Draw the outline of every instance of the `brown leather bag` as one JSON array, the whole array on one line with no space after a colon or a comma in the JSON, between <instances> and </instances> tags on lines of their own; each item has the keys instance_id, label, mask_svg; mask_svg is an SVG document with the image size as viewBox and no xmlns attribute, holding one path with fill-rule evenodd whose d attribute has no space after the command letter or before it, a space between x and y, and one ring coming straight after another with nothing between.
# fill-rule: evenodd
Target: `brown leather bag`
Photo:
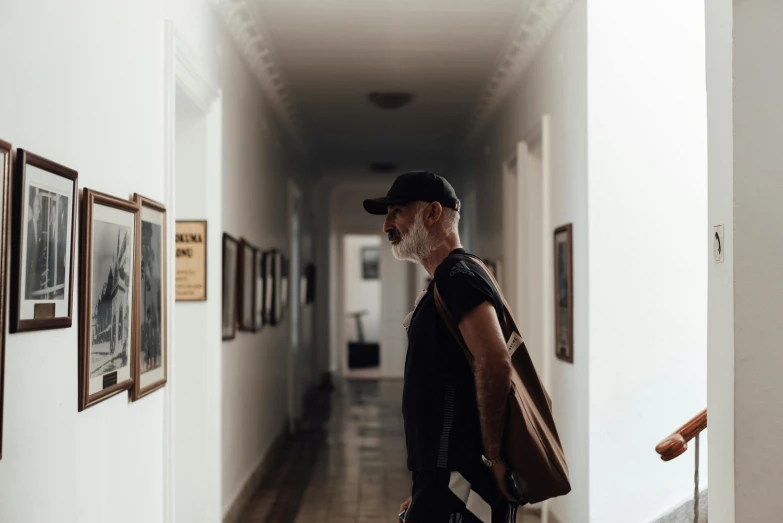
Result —
<instances>
[{"instance_id":1,"label":"brown leather bag","mask_svg":"<svg viewBox=\"0 0 783 523\"><path fill-rule=\"evenodd\" d=\"M513 350L511 358L512 367L511 386L504 434L503 453L507 465L513 472L521 491L523 500L529 503L536 503L569 493L571 489L567 464L551 411L551 401L535 369L508 304L492 274L481 260L471 255L466 255L476 262L489 276L503 300L504 308L503 318L499 318L505 339L509 341L509 349ZM442 318L454 337L462 348L472 367L473 357L435 285L435 304ZM517 341L512 345L512 339Z\"/></svg>"}]
</instances>

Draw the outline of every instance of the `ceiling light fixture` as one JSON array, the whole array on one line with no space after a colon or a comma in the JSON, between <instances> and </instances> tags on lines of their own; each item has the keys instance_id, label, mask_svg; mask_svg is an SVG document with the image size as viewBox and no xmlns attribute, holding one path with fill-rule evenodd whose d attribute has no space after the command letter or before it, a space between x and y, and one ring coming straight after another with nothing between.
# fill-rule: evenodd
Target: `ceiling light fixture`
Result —
<instances>
[{"instance_id":1,"label":"ceiling light fixture","mask_svg":"<svg viewBox=\"0 0 783 523\"><path fill-rule=\"evenodd\" d=\"M371 92L368 96L369 101L381 109L392 110L398 109L410 103L414 96L408 92L383 92L377 91L375 92Z\"/></svg>"},{"instance_id":2,"label":"ceiling light fixture","mask_svg":"<svg viewBox=\"0 0 783 523\"><path fill-rule=\"evenodd\" d=\"M380 161L378 162L374 162L370 164L370 169L375 172L382 173L387 173L392 172L396 170L398 166L394 162Z\"/></svg>"}]
</instances>

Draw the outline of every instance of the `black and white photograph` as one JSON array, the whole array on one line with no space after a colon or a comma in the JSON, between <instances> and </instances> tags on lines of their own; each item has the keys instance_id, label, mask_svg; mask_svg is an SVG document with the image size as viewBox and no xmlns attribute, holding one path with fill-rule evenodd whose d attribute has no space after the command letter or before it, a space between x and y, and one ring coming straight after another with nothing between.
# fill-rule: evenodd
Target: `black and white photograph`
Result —
<instances>
[{"instance_id":1,"label":"black and white photograph","mask_svg":"<svg viewBox=\"0 0 783 523\"><path fill-rule=\"evenodd\" d=\"M131 254L133 235L133 228L99 220L95 220L93 223L92 282L91 340L90 379L112 372L129 364L131 324Z\"/></svg>"},{"instance_id":2,"label":"black and white photograph","mask_svg":"<svg viewBox=\"0 0 783 523\"><path fill-rule=\"evenodd\" d=\"M228 340L232 339L236 336L237 322L237 275L238 267L239 245L237 240L224 232L223 241L223 269L222 274L223 278L222 287L222 336L223 340Z\"/></svg>"},{"instance_id":3,"label":"black and white photograph","mask_svg":"<svg viewBox=\"0 0 783 523\"><path fill-rule=\"evenodd\" d=\"M238 281L239 295L239 329L246 331L254 331L254 308L255 298L254 293L256 285L255 270L255 254L257 249L244 239L240 239L240 244L239 283Z\"/></svg>"},{"instance_id":4,"label":"black and white photograph","mask_svg":"<svg viewBox=\"0 0 783 523\"><path fill-rule=\"evenodd\" d=\"M569 224L557 229L554 234L555 308L555 329L556 357L573 364L573 294L572 226Z\"/></svg>"},{"instance_id":5,"label":"black and white photograph","mask_svg":"<svg viewBox=\"0 0 783 523\"><path fill-rule=\"evenodd\" d=\"M133 386L132 366L132 349L135 335L133 305L138 283L136 271L136 233L139 204L85 189L83 218L82 281L82 314L81 347L82 351L80 409L88 407L122 390L127 390Z\"/></svg>"},{"instance_id":6,"label":"black and white photograph","mask_svg":"<svg viewBox=\"0 0 783 523\"><path fill-rule=\"evenodd\" d=\"M380 252L379 247L365 247L361 249L362 257L362 277L366 280L371 280L378 279L380 275L380 269L379 265L380 257Z\"/></svg>"},{"instance_id":7,"label":"black and white photograph","mask_svg":"<svg viewBox=\"0 0 783 523\"><path fill-rule=\"evenodd\" d=\"M11 332L71 326L72 320L72 262L74 238L74 221L77 183L76 172L30 153L20 150L17 159L19 167L17 174L18 182L15 187L14 214L17 218L14 227L14 254L13 259L15 279L11 327Z\"/></svg>"},{"instance_id":8,"label":"black and white photograph","mask_svg":"<svg viewBox=\"0 0 783 523\"><path fill-rule=\"evenodd\" d=\"M7 244L9 207L8 194L11 171L12 145L0 139L0 270L0 459L2 459L3 425L4 385L5 348L6 344L5 326L6 310L6 290Z\"/></svg>"},{"instance_id":9,"label":"black and white photograph","mask_svg":"<svg viewBox=\"0 0 783 523\"><path fill-rule=\"evenodd\" d=\"M135 304L137 326L135 330L138 334L134 348L134 381L133 400L138 399L164 386L167 378L166 356L166 292L167 286L166 211L163 205L135 193L134 199L140 206L140 218L137 262L139 267L136 272L140 278L140 285Z\"/></svg>"}]
</instances>

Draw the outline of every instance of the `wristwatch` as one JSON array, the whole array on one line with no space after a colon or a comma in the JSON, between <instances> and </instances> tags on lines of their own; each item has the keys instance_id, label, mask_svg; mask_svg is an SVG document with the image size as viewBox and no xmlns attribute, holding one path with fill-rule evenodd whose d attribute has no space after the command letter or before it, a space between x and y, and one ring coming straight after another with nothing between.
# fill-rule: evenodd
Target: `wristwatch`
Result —
<instances>
[{"instance_id":1,"label":"wristwatch","mask_svg":"<svg viewBox=\"0 0 783 523\"><path fill-rule=\"evenodd\" d=\"M501 457L499 456L493 459L487 459L482 453L481 457L482 461L485 466L489 468L493 467L501 461Z\"/></svg>"}]
</instances>

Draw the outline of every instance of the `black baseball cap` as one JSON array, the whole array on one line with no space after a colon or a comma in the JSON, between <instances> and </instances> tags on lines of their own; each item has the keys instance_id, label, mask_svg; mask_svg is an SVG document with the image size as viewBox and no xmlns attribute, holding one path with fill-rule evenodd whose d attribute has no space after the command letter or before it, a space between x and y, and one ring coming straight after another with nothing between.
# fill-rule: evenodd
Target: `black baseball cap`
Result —
<instances>
[{"instance_id":1,"label":"black baseball cap","mask_svg":"<svg viewBox=\"0 0 783 523\"><path fill-rule=\"evenodd\" d=\"M388 213L388 206L408 203L413 201L438 202L445 208L449 208L459 212L460 204L454 189L446 179L429 171L421 170L404 173L397 177L386 196L378 198L365 200L363 204L366 211L371 214L378 215L384 215Z\"/></svg>"}]
</instances>

